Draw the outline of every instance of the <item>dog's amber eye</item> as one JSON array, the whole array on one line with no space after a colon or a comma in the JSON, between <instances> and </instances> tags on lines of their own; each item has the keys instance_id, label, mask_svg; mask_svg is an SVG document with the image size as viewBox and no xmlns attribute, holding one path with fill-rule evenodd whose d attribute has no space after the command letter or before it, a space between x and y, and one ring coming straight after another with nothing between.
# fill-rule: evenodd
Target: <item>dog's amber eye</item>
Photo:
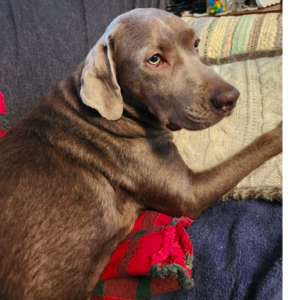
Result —
<instances>
[{"instance_id":1,"label":"dog's amber eye","mask_svg":"<svg viewBox=\"0 0 288 300\"><path fill-rule=\"evenodd\" d=\"M154 66L158 66L160 64L161 60L161 56L158 54L153 55L149 60L149 63Z\"/></svg>"},{"instance_id":2,"label":"dog's amber eye","mask_svg":"<svg viewBox=\"0 0 288 300\"><path fill-rule=\"evenodd\" d=\"M194 44L194 47L197 48L198 48L200 41L201 40L196 40Z\"/></svg>"}]
</instances>

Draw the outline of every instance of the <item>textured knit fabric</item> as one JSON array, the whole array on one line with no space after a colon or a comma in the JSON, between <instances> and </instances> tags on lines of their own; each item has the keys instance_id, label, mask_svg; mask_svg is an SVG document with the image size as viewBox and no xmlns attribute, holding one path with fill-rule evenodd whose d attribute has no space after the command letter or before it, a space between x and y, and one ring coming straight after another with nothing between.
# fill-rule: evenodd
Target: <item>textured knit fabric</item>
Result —
<instances>
[{"instance_id":1,"label":"textured knit fabric","mask_svg":"<svg viewBox=\"0 0 288 300\"><path fill-rule=\"evenodd\" d=\"M3 94L0 91L0 137L1 137L7 132L9 128L9 124L6 113L6 109L5 105L4 98Z\"/></svg>"},{"instance_id":2,"label":"textured knit fabric","mask_svg":"<svg viewBox=\"0 0 288 300\"><path fill-rule=\"evenodd\" d=\"M250 57L252 52L254 57L259 57L264 52L279 53L282 49L282 14L271 13L267 14L254 14L235 17L235 16L215 18L211 17L201 18L183 17L184 22L185 21L193 27L201 38L201 42L199 45L199 53L203 60L208 63L210 62L215 63L220 62L222 59L242 54L244 55L244 59ZM257 51L260 54L257 56Z\"/></svg>"},{"instance_id":3,"label":"textured knit fabric","mask_svg":"<svg viewBox=\"0 0 288 300\"><path fill-rule=\"evenodd\" d=\"M152 296L169 292L181 289L191 289L193 285L191 278L193 251L192 245L184 228L191 224L193 221L186 217L174 218L168 216L154 211L144 211L137 220L131 232L123 242L118 247L113 254L107 266L103 272L97 285L91 300L106 299L146 299Z\"/></svg>"},{"instance_id":4,"label":"textured knit fabric","mask_svg":"<svg viewBox=\"0 0 288 300\"><path fill-rule=\"evenodd\" d=\"M271 58L263 58L254 60L250 60L212 67L220 76L239 89L241 95L236 107L231 116L225 118L217 124L207 129L199 131L190 131L182 130L174 134L174 140L181 155L186 163L192 168L198 170L207 169L220 163L230 156L234 154L252 141L261 134L270 130L277 126L282 120L282 56ZM270 186L282 188L282 153L265 163L240 182L237 187L253 187Z\"/></svg>"},{"instance_id":5,"label":"textured knit fabric","mask_svg":"<svg viewBox=\"0 0 288 300\"><path fill-rule=\"evenodd\" d=\"M250 200L248 201L229 201L220 203L206 210L187 230L189 236L193 238L194 255L193 268L194 288L188 291L179 291L160 296L153 297L153 300L269 300L282 300L282 205L263 201Z\"/></svg>"}]
</instances>

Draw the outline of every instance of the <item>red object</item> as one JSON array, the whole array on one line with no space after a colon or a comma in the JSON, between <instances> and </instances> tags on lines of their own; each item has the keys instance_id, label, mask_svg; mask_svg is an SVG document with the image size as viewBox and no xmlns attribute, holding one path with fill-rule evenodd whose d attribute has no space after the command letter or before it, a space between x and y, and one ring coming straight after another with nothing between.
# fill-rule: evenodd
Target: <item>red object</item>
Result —
<instances>
[{"instance_id":1,"label":"red object","mask_svg":"<svg viewBox=\"0 0 288 300\"><path fill-rule=\"evenodd\" d=\"M7 120L4 98L3 94L0 91L0 138L8 131L9 127L8 118Z\"/></svg>"},{"instance_id":2,"label":"red object","mask_svg":"<svg viewBox=\"0 0 288 300\"><path fill-rule=\"evenodd\" d=\"M145 299L155 295L169 292L181 289L190 289L193 285L193 281L191 277L193 254L193 250L191 242L184 228L192 223L191 219L185 217L175 218L153 211L144 211L137 220L133 229L127 237L118 247L113 254L108 264L100 277L100 279L94 290L91 300L134 299Z\"/></svg>"}]
</instances>

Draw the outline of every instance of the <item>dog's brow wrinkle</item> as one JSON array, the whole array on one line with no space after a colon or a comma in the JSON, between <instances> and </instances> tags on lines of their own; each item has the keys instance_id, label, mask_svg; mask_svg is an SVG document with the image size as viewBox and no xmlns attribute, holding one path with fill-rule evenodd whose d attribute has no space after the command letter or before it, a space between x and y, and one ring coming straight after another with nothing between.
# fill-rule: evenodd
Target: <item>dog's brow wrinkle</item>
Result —
<instances>
[{"instance_id":1,"label":"dog's brow wrinkle","mask_svg":"<svg viewBox=\"0 0 288 300\"><path fill-rule=\"evenodd\" d=\"M160 51L164 52L168 50L166 46L160 45L158 47Z\"/></svg>"},{"instance_id":2,"label":"dog's brow wrinkle","mask_svg":"<svg viewBox=\"0 0 288 300\"><path fill-rule=\"evenodd\" d=\"M171 26L169 26L163 21L159 18L156 18L156 20L158 20L164 27L165 25L165 29L166 27L169 31L173 31L172 30L170 27Z\"/></svg>"}]
</instances>

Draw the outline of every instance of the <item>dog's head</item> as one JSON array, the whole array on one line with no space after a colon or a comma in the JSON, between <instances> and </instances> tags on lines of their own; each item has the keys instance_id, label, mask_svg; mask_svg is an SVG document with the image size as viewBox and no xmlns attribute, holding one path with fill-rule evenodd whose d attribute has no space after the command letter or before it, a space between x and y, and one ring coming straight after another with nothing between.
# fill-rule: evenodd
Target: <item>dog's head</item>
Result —
<instances>
[{"instance_id":1,"label":"dog's head","mask_svg":"<svg viewBox=\"0 0 288 300\"><path fill-rule=\"evenodd\" d=\"M118 120L123 114L123 98L130 104L136 107L148 108L150 112L156 116L163 125L173 130L184 128L191 130L203 129L217 123L233 109L239 96L239 91L219 77L215 72L200 62L198 52L199 38L192 28L178 17L164 11L153 9L137 9L122 15L115 19L95 46L88 55L82 72L80 96L85 104L95 109L105 118L109 120Z\"/></svg>"}]
</instances>

